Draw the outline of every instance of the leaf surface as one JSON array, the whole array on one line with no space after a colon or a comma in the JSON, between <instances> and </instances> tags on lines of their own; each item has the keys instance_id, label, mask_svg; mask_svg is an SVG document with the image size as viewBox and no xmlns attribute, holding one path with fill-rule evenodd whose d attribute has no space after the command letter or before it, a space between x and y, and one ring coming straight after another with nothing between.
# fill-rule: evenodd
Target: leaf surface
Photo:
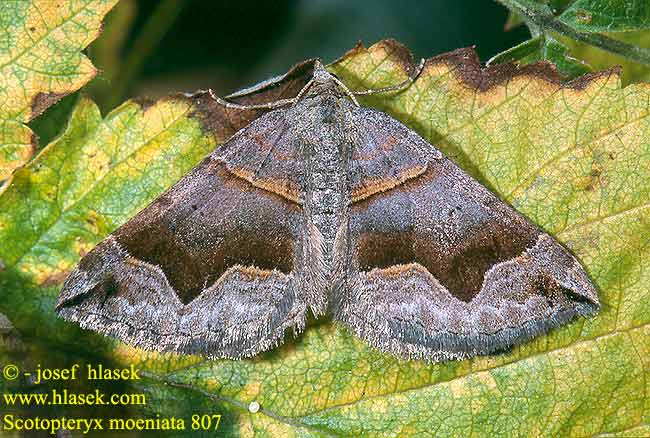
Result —
<instances>
[{"instance_id":1,"label":"leaf surface","mask_svg":"<svg viewBox=\"0 0 650 438\"><path fill-rule=\"evenodd\" d=\"M0 1L0 103L0 182L8 177L12 170L29 160L36 148L36 140L31 129L24 124L37 116L62 97L80 88L95 75L96 71L89 59L80 52L98 36L103 17L118 0L77 0L60 3L49 0L32 0L28 1Z\"/></svg>"},{"instance_id":2,"label":"leaf surface","mask_svg":"<svg viewBox=\"0 0 650 438\"><path fill-rule=\"evenodd\" d=\"M0 274L0 309L23 334L44 341L44 348L100 354L104 360L120 364L136 363L143 371L148 400L145 411L151 415L223 414L221 436L369 437L408 436L626 436L647 431L650 424L649 372L650 360L650 269L645 261L650 255L650 85L638 84L622 88L617 71L600 72L563 85L547 63L517 68L507 63L482 70L473 50L462 49L430 59L416 81L405 91L363 98L362 104L382 109L415 129L476 178L569 247L582 262L596 284L603 307L595 318L579 320L504 354L439 364L399 360L376 351L326 319L311 323L305 333L270 352L246 361L210 361L197 357L147 353L78 329L55 318L53 307L62 280L82 254L172 184L231 133L218 115L206 116L206 96L166 99L146 108L129 101L102 119L94 103L81 99L65 132L25 167L17 171L0 196L0 257L5 268ZM352 89L376 88L404 81L414 68L408 51L394 42L385 40L367 49L359 45L329 67ZM247 410L250 402L258 401L262 409L254 414Z\"/></svg>"},{"instance_id":3,"label":"leaf surface","mask_svg":"<svg viewBox=\"0 0 650 438\"><path fill-rule=\"evenodd\" d=\"M561 21L577 29L589 32L614 32L631 31L650 28L650 3L643 0L575 0L560 16Z\"/></svg>"},{"instance_id":4,"label":"leaf surface","mask_svg":"<svg viewBox=\"0 0 650 438\"><path fill-rule=\"evenodd\" d=\"M601 70L619 66L623 69L621 76L624 85L635 82L650 81L650 66L631 61L623 57L615 55L593 46L575 41L563 36L557 36L560 42L569 48L571 55L584 61L594 68L594 70ZM639 31L634 31L608 34L608 36L636 46L646 48L650 47L650 32L643 30Z\"/></svg>"},{"instance_id":5,"label":"leaf surface","mask_svg":"<svg viewBox=\"0 0 650 438\"><path fill-rule=\"evenodd\" d=\"M592 72L590 66L584 62L572 57L567 46L558 41L550 35L538 36L526 41L496 55L487 62L487 65L504 64L502 63L516 62L523 65L545 60L554 64L559 72L567 79L573 79L587 73Z\"/></svg>"}]
</instances>

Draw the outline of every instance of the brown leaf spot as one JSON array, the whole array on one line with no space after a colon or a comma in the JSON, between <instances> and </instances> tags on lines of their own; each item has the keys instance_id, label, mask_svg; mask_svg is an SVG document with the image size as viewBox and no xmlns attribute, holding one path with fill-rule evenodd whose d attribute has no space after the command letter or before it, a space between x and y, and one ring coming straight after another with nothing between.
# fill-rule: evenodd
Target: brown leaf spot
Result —
<instances>
[{"instance_id":1,"label":"brown leaf spot","mask_svg":"<svg viewBox=\"0 0 650 438\"><path fill-rule=\"evenodd\" d=\"M78 236L75 240L75 249L81 258L85 257L93 246L92 244L89 244L83 241L83 239L79 237Z\"/></svg>"},{"instance_id":2,"label":"brown leaf spot","mask_svg":"<svg viewBox=\"0 0 650 438\"><path fill-rule=\"evenodd\" d=\"M416 65L414 62L412 54L409 49L393 39L387 39L377 42L375 46L384 50L395 60L399 63L409 76L414 72Z\"/></svg>"},{"instance_id":3,"label":"brown leaf spot","mask_svg":"<svg viewBox=\"0 0 650 438\"><path fill-rule=\"evenodd\" d=\"M565 88L571 88L577 90L583 90L587 88L587 86L601 78L613 76L620 76L622 71L622 66L614 66L609 69L597 72L586 74L575 79L565 84Z\"/></svg>"},{"instance_id":4,"label":"brown leaf spot","mask_svg":"<svg viewBox=\"0 0 650 438\"><path fill-rule=\"evenodd\" d=\"M33 97L31 104L31 115L30 120L35 118L48 108L57 102L69 93L54 93L50 92L46 93L40 92Z\"/></svg>"},{"instance_id":5,"label":"brown leaf spot","mask_svg":"<svg viewBox=\"0 0 650 438\"><path fill-rule=\"evenodd\" d=\"M62 283L69 276L70 272L68 271L60 271L45 278L39 285L41 287L49 287L58 285Z\"/></svg>"},{"instance_id":6,"label":"brown leaf spot","mask_svg":"<svg viewBox=\"0 0 650 438\"><path fill-rule=\"evenodd\" d=\"M576 13L576 18L580 21L585 24L588 24L592 22L592 17L593 16L586 11L582 10L577 10Z\"/></svg>"},{"instance_id":7,"label":"brown leaf spot","mask_svg":"<svg viewBox=\"0 0 650 438\"><path fill-rule=\"evenodd\" d=\"M534 77L565 88L580 90L584 89L591 83L603 77L614 75L620 75L621 68L617 66L603 71L584 75L570 82L563 82L563 78L554 65L547 61L541 61L521 66L514 63L508 63L492 65L483 69L474 47L467 47L458 49L432 57L426 60L424 70L435 70L436 66L447 65L451 69L454 75L469 87L478 91L484 92L508 82L517 77ZM360 43L334 63L343 62L355 56L366 52L385 51L390 50L391 56L404 67L405 73L409 74L414 71L415 67L409 51L394 40L382 40L367 49Z\"/></svg>"},{"instance_id":8,"label":"brown leaf spot","mask_svg":"<svg viewBox=\"0 0 650 438\"><path fill-rule=\"evenodd\" d=\"M594 167L590 172L588 177L586 178L586 182L584 186L583 190L590 192L595 190L599 186L605 186L607 182L606 178L602 174L602 170L598 167Z\"/></svg>"},{"instance_id":9,"label":"brown leaf spot","mask_svg":"<svg viewBox=\"0 0 650 438\"><path fill-rule=\"evenodd\" d=\"M452 66L456 77L471 87L483 92L508 82L516 77L533 77L566 88L581 90L602 77L607 77L613 75L620 75L621 68L617 66L609 69L584 75L572 81L564 83L562 75L557 70L555 65L547 61L541 61L521 66L514 63L497 64L482 68L477 54L473 47L459 49L428 59L424 69L443 63L445 63Z\"/></svg>"},{"instance_id":10,"label":"brown leaf spot","mask_svg":"<svg viewBox=\"0 0 650 438\"><path fill-rule=\"evenodd\" d=\"M530 76L539 77L556 84L561 83L562 77L557 71L554 65L546 61L538 62L522 66L512 63L492 65L486 68L482 68L477 53L473 47L462 48L428 59L425 68L439 64L449 64L458 78L471 88L481 91L485 91L507 82L518 76Z\"/></svg>"},{"instance_id":11,"label":"brown leaf spot","mask_svg":"<svg viewBox=\"0 0 650 438\"><path fill-rule=\"evenodd\" d=\"M32 131L30 138L31 152L30 156L34 155L38 149L38 136ZM40 166L38 169L40 170Z\"/></svg>"},{"instance_id":12,"label":"brown leaf spot","mask_svg":"<svg viewBox=\"0 0 650 438\"><path fill-rule=\"evenodd\" d=\"M157 103L156 100L146 97L136 97L131 100L133 101L141 107L142 111L146 112L152 106Z\"/></svg>"}]
</instances>

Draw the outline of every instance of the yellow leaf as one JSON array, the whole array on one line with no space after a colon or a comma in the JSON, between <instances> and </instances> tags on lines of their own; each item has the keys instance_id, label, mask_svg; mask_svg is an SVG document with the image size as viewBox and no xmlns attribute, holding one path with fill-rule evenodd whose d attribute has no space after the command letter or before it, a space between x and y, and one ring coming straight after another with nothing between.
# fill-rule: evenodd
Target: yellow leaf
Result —
<instances>
[{"instance_id":1,"label":"yellow leaf","mask_svg":"<svg viewBox=\"0 0 650 438\"><path fill-rule=\"evenodd\" d=\"M0 122L0 181L6 179L14 169L30 159L36 148L36 140L32 131L24 124L38 115L65 95L77 90L85 84L96 74L96 70L88 58L80 51L98 36L103 17L118 0L78 0L59 3L49 0L32 0L28 1L0 1L0 77Z\"/></svg>"}]
</instances>

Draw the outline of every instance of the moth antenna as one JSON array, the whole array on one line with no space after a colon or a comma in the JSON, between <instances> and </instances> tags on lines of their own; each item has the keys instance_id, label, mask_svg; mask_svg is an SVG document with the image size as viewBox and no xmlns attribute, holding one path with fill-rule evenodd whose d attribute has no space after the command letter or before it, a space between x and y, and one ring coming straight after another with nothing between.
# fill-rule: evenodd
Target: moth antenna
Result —
<instances>
[{"instance_id":1,"label":"moth antenna","mask_svg":"<svg viewBox=\"0 0 650 438\"><path fill-rule=\"evenodd\" d=\"M270 109L268 110L279 108L288 105L295 104L311 86L314 81L312 77L305 85L295 97L287 99L280 99L275 101L262 104L248 105L237 104L228 101L214 94L213 89L208 89L210 96L219 103L227 108L248 110L263 109Z\"/></svg>"},{"instance_id":2,"label":"moth antenna","mask_svg":"<svg viewBox=\"0 0 650 438\"><path fill-rule=\"evenodd\" d=\"M312 77L307 83L293 99L295 101L296 101L300 100L306 91L313 85L314 81L314 80Z\"/></svg>"},{"instance_id":3,"label":"moth antenna","mask_svg":"<svg viewBox=\"0 0 650 438\"><path fill-rule=\"evenodd\" d=\"M424 67L425 63L425 59L423 57L415 70L414 74L404 81L398 84L381 88L375 89L371 89L359 91L353 91L352 93L357 96L362 95L369 95L390 92L397 91L401 91L407 88L418 78L422 71Z\"/></svg>"},{"instance_id":4,"label":"moth antenna","mask_svg":"<svg viewBox=\"0 0 650 438\"><path fill-rule=\"evenodd\" d=\"M248 110L263 109L270 109L268 110L279 108L287 105L294 104L305 88L302 89L298 96L288 99L282 99L262 104L249 105L245 105L233 103L226 100L218 96L214 93L212 89L207 89L211 97L220 104L227 108L234 109ZM310 85L311 82L306 85Z\"/></svg>"},{"instance_id":5,"label":"moth antenna","mask_svg":"<svg viewBox=\"0 0 650 438\"><path fill-rule=\"evenodd\" d=\"M332 75L332 78L337 84L347 95L353 102L357 107L360 107L360 105L355 97L356 93L350 90L343 82L339 80L336 76Z\"/></svg>"}]
</instances>

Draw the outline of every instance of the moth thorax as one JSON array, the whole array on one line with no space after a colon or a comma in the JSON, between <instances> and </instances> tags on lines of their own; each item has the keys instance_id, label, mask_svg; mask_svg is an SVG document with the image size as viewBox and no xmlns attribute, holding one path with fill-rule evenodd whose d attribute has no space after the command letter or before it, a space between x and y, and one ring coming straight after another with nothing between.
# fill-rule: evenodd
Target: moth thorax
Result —
<instances>
[{"instance_id":1,"label":"moth thorax","mask_svg":"<svg viewBox=\"0 0 650 438\"><path fill-rule=\"evenodd\" d=\"M336 125L320 130L318 141L311 144L311 151L307 163L306 211L312 222L323 236L325 246L331 248L335 238L337 230L341 222L341 216L346 209L349 199L347 188L347 155L345 151L345 146L341 144L340 137L335 133Z\"/></svg>"}]
</instances>

